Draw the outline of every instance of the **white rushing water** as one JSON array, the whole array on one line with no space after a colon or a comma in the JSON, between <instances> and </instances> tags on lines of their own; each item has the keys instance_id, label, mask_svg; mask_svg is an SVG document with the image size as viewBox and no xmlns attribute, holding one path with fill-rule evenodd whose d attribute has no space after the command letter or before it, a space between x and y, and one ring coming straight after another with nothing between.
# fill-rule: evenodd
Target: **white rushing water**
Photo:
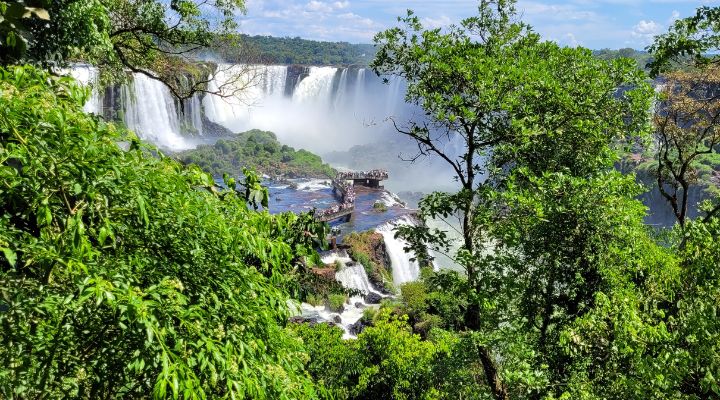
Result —
<instances>
[{"instance_id":1,"label":"white rushing water","mask_svg":"<svg viewBox=\"0 0 720 400\"><path fill-rule=\"evenodd\" d=\"M275 132L282 143L320 153L347 149L351 146L379 141L396 132L386 118L401 115L409 109L404 102L404 82L392 79L389 85L384 85L378 77L363 68L345 68L324 66L306 67L275 65L239 65L221 64L212 76L207 88L208 92L220 94L197 95L183 102L181 107L162 83L143 74L132 73L132 81L118 90L95 91L85 107L86 111L101 114L105 111L118 116L142 138L166 150L176 151L193 147L201 141L193 138L206 134L203 118L220 125L235 133L253 129L260 129ZM77 64L68 72L81 81L92 86L98 79L98 70L91 66ZM104 93L110 97L103 99Z\"/></svg>"},{"instance_id":2,"label":"white rushing water","mask_svg":"<svg viewBox=\"0 0 720 400\"><path fill-rule=\"evenodd\" d=\"M367 304L363 296L351 296L345 304L343 312L337 313L330 310L325 306L313 306L304 302L299 310L301 315L306 318L316 318L326 321L334 322L339 318L339 324L345 332L344 338L350 338L354 337L350 332L349 327L361 319L366 308L377 308L378 305ZM322 258L323 263L328 264L335 264L338 260L343 266L336 272L335 279L347 288L358 290L364 294L375 293L382 297L386 297L374 288L370 282L363 266L358 263L354 263L348 255L344 251L331 253Z\"/></svg>"},{"instance_id":3,"label":"white rushing water","mask_svg":"<svg viewBox=\"0 0 720 400\"><path fill-rule=\"evenodd\" d=\"M418 261L411 261L412 255L405 252L404 248L408 244L405 240L394 237L396 227L403 225L416 225L411 216L404 216L399 219L383 225L375 230L383 236L387 252L390 258L392 267L393 283L398 287L404 283L418 280L420 274L420 267Z\"/></svg>"},{"instance_id":4,"label":"white rushing water","mask_svg":"<svg viewBox=\"0 0 720 400\"><path fill-rule=\"evenodd\" d=\"M401 84L383 85L380 79L363 69L330 67L294 67L292 76L288 66L242 65L220 65L208 87L211 92L222 92L223 96L208 95L202 100L208 119L225 127L234 133L254 129L260 129L275 132L282 143L320 153L330 151L347 149L351 146L375 141L392 132L392 126L384 120L395 112L401 112L404 105ZM240 97L227 96L234 92L240 93Z\"/></svg>"},{"instance_id":5,"label":"white rushing water","mask_svg":"<svg viewBox=\"0 0 720 400\"><path fill-rule=\"evenodd\" d=\"M102 112L102 98L98 90L95 86L98 83L99 73L97 68L89 65L79 64L68 70L61 70L60 73L65 74L69 73L74 78L81 83L90 87L91 91L90 97L85 104L83 110L88 113L101 114Z\"/></svg>"},{"instance_id":6,"label":"white rushing water","mask_svg":"<svg viewBox=\"0 0 720 400\"><path fill-rule=\"evenodd\" d=\"M149 141L161 147L173 150L181 150L194 147L181 133L179 117L175 102L168 88L160 82L141 74L134 74L132 84L122 87L122 98L124 106L124 121L127 127L135 132L141 138Z\"/></svg>"}]
</instances>

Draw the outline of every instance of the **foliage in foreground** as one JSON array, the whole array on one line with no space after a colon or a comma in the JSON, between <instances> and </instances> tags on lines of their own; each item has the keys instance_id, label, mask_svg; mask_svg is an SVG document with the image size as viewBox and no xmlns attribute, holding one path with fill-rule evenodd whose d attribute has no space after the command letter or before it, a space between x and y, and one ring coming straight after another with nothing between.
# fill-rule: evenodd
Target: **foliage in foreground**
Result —
<instances>
[{"instance_id":1,"label":"foliage in foreground","mask_svg":"<svg viewBox=\"0 0 720 400\"><path fill-rule=\"evenodd\" d=\"M334 176L335 172L332 167L323 163L320 157L303 149L297 150L289 146L281 144L274 133L260 130L253 130L241 133L231 139L222 139L211 145L202 145L195 149L182 152L177 157L184 162L196 164L216 177L225 174L239 176L243 168L250 168L273 177L280 176L287 178L305 178L310 177L325 178Z\"/></svg>"},{"instance_id":2,"label":"foliage in foreground","mask_svg":"<svg viewBox=\"0 0 720 400\"><path fill-rule=\"evenodd\" d=\"M195 167L187 168L138 142L135 136L81 112L87 93L70 79L54 77L27 66L0 70L0 312L0 398L135 398L181 396L185 398L314 398L315 388L303 371L301 345L282 329L287 317L287 288L298 258L313 250L306 216L248 211L245 195L235 190L217 191L210 176Z\"/></svg>"},{"instance_id":3,"label":"foliage in foreground","mask_svg":"<svg viewBox=\"0 0 720 400\"><path fill-rule=\"evenodd\" d=\"M718 287L716 279L701 280L690 286L681 285L696 273L687 265L686 238L665 247L654 241L641 221L647 210L634 197L641 193L632 176L623 176L613 168L623 145L648 135L651 92L644 75L631 60L600 61L584 48L564 48L543 40L518 18L513 0L481 1L477 15L448 30L424 29L420 20L410 12L401 25L376 35L379 51L373 67L377 73L405 78L408 83L406 100L423 108L428 121L410 121L397 129L418 143L418 156L439 155L454 170L461 189L458 193L434 193L422 200L420 213L429 220L457 217L464 244L453 256L466 272L466 277L441 276L430 279L426 297L418 287L405 288L407 310L423 327L439 323L423 313L442 318L439 325L465 332L473 338L475 359L482 365L482 393L496 399L704 398L716 393L718 360L688 348L687 340L674 334L693 330L684 305L676 300L686 294ZM448 233L421 227L405 227L398 233L409 240L418 255L427 244L446 252ZM655 355L668 349L667 357L683 359L682 365L665 376ZM699 344L715 340L717 326L705 320L709 327ZM703 297L701 310L719 308L716 296ZM461 154L446 151L449 140L463 142ZM700 264L713 264L708 254ZM453 293L452 298L432 293Z\"/></svg>"},{"instance_id":4,"label":"foliage in foreground","mask_svg":"<svg viewBox=\"0 0 720 400\"><path fill-rule=\"evenodd\" d=\"M471 399L487 399L486 395L479 387L476 374L479 367L472 360L472 342L461 335L447 331L435 330L431 339L425 340L413 332L404 316L392 315L389 309L382 309L374 319L375 325L364 330L355 340L342 341L342 329L324 324L313 325L303 324L290 326L302 339L309 355L308 372L337 399Z\"/></svg>"}]
</instances>

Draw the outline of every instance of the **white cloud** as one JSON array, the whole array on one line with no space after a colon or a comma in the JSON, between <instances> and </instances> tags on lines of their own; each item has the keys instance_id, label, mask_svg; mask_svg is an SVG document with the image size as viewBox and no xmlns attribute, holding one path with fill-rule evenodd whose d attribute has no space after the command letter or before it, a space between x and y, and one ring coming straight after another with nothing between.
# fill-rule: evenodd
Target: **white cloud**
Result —
<instances>
[{"instance_id":1,"label":"white cloud","mask_svg":"<svg viewBox=\"0 0 720 400\"><path fill-rule=\"evenodd\" d=\"M452 24L452 20L446 15L442 15L435 18L429 17L423 18L422 21L423 26L429 29L441 28L446 27Z\"/></svg>"},{"instance_id":2,"label":"white cloud","mask_svg":"<svg viewBox=\"0 0 720 400\"><path fill-rule=\"evenodd\" d=\"M643 44L650 44L655 36L663 32L664 29L662 25L654 21L641 20L634 26L631 32L632 36L637 39Z\"/></svg>"},{"instance_id":3,"label":"white cloud","mask_svg":"<svg viewBox=\"0 0 720 400\"><path fill-rule=\"evenodd\" d=\"M348 1L336 1L333 3L333 7L336 9L344 9L349 7L350 6L350 2Z\"/></svg>"},{"instance_id":4,"label":"white cloud","mask_svg":"<svg viewBox=\"0 0 720 400\"><path fill-rule=\"evenodd\" d=\"M320 12L327 13L332 11L332 7L328 4L321 1L314 0L310 0L312 1L308 2L305 8L309 11L314 12Z\"/></svg>"}]
</instances>

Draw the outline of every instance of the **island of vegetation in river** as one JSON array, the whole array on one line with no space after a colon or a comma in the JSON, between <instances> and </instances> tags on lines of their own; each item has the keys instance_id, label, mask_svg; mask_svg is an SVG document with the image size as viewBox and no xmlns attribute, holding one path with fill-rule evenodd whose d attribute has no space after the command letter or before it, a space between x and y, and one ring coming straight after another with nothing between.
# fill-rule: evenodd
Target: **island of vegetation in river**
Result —
<instances>
[{"instance_id":1,"label":"island of vegetation in river","mask_svg":"<svg viewBox=\"0 0 720 400\"><path fill-rule=\"evenodd\" d=\"M271 177L292 178L328 178L334 176L335 170L327 164L323 163L321 157L303 149L296 150L292 147L281 144L274 133L260 130L253 130L237 134L235 137L220 140L210 145L202 145L194 149L182 152L176 155L181 161L198 165L215 176L222 176L226 174L233 176L241 176L243 168L249 168Z\"/></svg>"}]
</instances>

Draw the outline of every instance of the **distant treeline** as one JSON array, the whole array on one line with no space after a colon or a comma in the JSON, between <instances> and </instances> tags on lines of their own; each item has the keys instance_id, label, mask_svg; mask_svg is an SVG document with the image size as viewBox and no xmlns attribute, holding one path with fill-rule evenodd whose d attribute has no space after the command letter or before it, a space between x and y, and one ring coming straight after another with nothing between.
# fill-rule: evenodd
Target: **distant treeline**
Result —
<instances>
[{"instance_id":1,"label":"distant treeline","mask_svg":"<svg viewBox=\"0 0 720 400\"><path fill-rule=\"evenodd\" d=\"M223 61L233 63L249 63L315 65L368 65L374 57L375 53L374 45L368 44L353 44L346 42L326 42L286 37L235 35L230 36L226 35L218 38L213 48L214 56L220 57Z\"/></svg>"},{"instance_id":2,"label":"distant treeline","mask_svg":"<svg viewBox=\"0 0 720 400\"><path fill-rule=\"evenodd\" d=\"M652 57L647 51L640 51L630 48L624 48L616 50L612 50L605 48L607 49L593 50L593 55L598 58L605 60L610 60L623 57L635 60L640 68L644 70L647 69L648 63L652 61Z\"/></svg>"},{"instance_id":3,"label":"distant treeline","mask_svg":"<svg viewBox=\"0 0 720 400\"><path fill-rule=\"evenodd\" d=\"M287 37L236 35L226 35L218 38L213 49L215 56L219 57L224 61L232 63L249 63L315 65L368 65L375 56L375 47L371 44L353 44L346 42L329 42ZM641 69L646 69L647 64L652 60L651 55L645 51L641 51L630 48L625 48L614 50L605 48L598 50L593 50L593 54L600 59L609 60L625 57L635 60Z\"/></svg>"}]
</instances>

